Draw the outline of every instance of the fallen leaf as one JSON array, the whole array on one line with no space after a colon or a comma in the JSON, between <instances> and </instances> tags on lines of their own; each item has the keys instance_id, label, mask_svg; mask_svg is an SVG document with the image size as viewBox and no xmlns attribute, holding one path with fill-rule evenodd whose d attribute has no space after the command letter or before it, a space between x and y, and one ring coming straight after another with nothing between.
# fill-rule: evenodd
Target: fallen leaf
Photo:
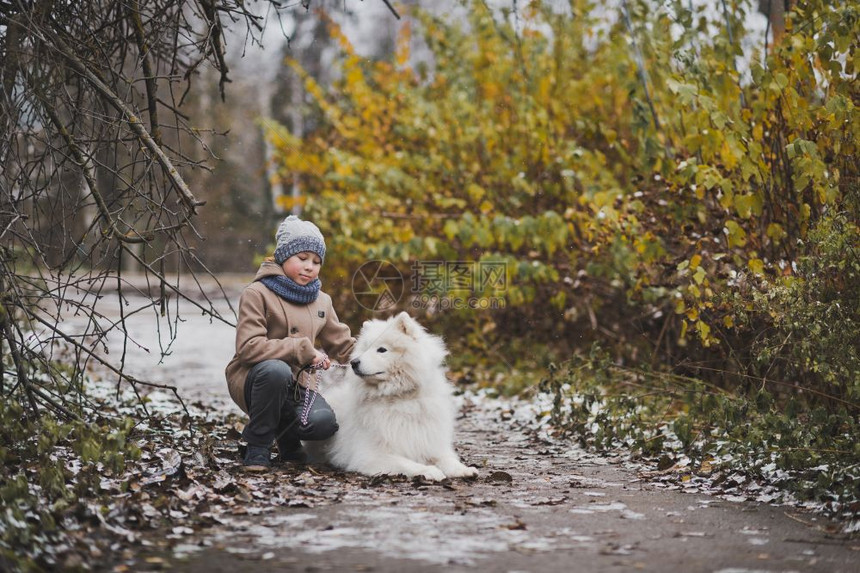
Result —
<instances>
[{"instance_id":1,"label":"fallen leaf","mask_svg":"<svg viewBox=\"0 0 860 573\"><path fill-rule=\"evenodd\" d=\"M549 506L553 506L562 504L567 501L567 497L559 497L555 498L541 497L531 502L531 505L536 506L540 506L544 505Z\"/></svg>"},{"instance_id":2,"label":"fallen leaf","mask_svg":"<svg viewBox=\"0 0 860 573\"><path fill-rule=\"evenodd\" d=\"M512 483L513 479L511 475L507 472L503 471L495 471L486 477L486 481L490 482L503 483Z\"/></svg>"},{"instance_id":3,"label":"fallen leaf","mask_svg":"<svg viewBox=\"0 0 860 573\"><path fill-rule=\"evenodd\" d=\"M527 528L525 523L518 519L514 523L510 524L506 524L502 526L506 529L511 530L526 530Z\"/></svg>"}]
</instances>

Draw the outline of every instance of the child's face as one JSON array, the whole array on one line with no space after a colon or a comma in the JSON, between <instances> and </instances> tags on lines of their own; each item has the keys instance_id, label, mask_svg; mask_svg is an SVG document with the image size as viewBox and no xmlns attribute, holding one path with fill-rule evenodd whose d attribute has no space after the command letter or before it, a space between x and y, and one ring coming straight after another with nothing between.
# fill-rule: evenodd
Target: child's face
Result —
<instances>
[{"instance_id":1,"label":"child's face","mask_svg":"<svg viewBox=\"0 0 860 573\"><path fill-rule=\"evenodd\" d=\"M318 277L320 270L322 261L316 253L310 252L300 252L286 259L282 265L285 275L300 285L306 285L314 280Z\"/></svg>"}]
</instances>

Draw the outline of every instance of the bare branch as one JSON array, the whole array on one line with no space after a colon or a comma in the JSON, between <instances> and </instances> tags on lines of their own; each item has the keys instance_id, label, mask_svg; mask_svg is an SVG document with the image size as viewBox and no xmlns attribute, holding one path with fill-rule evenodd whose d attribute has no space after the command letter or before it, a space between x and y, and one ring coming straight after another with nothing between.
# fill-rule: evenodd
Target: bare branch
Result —
<instances>
[{"instance_id":1,"label":"bare branch","mask_svg":"<svg viewBox=\"0 0 860 573\"><path fill-rule=\"evenodd\" d=\"M150 119L150 128L153 140L158 146L162 145L160 126L158 115L157 81L151 62L149 54L150 48L146 40L146 34L140 14L140 8L138 0L130 0L128 9L143 71L146 88L148 105L147 109Z\"/></svg>"},{"instance_id":2,"label":"bare branch","mask_svg":"<svg viewBox=\"0 0 860 573\"><path fill-rule=\"evenodd\" d=\"M205 205L205 201L197 200L170 160L161 148L148 132L140 120L110 88L106 85L82 62L78 58L60 38L56 37L52 38L56 48L69 62L119 113L123 115L127 123L145 146L157 159L174 185L185 205L192 213L196 213L196 207Z\"/></svg>"},{"instance_id":3,"label":"bare branch","mask_svg":"<svg viewBox=\"0 0 860 573\"><path fill-rule=\"evenodd\" d=\"M228 66L225 59L225 49L223 43L223 30L219 14L215 4L213 0L199 0L206 18L210 27L208 36L208 40L211 45L212 51L217 63L217 68L220 72L220 76L219 87L222 100L225 100L225 84L231 81L228 77Z\"/></svg>"},{"instance_id":4,"label":"bare branch","mask_svg":"<svg viewBox=\"0 0 860 573\"><path fill-rule=\"evenodd\" d=\"M54 125L65 141L76 162L79 166L98 208L108 227L109 234L121 241L131 243L143 243L152 240L153 232L145 232L141 234L133 230L134 235L123 233L119 230L109 211L104 199L98 190L98 186L91 172L88 160L84 156L79 146L57 116L55 110L43 99L45 110Z\"/></svg>"},{"instance_id":5,"label":"bare branch","mask_svg":"<svg viewBox=\"0 0 860 573\"><path fill-rule=\"evenodd\" d=\"M27 374L24 362L19 350L19 343L12 328L12 324L8 317L9 313L8 309L2 306L2 319L0 319L0 326L3 336L7 341L10 347L10 352L15 365L19 384L23 386L26 394L33 414L38 415L38 409L28 375Z\"/></svg>"},{"instance_id":6,"label":"bare branch","mask_svg":"<svg viewBox=\"0 0 860 573\"><path fill-rule=\"evenodd\" d=\"M387 7L388 7L391 12L398 20L402 18L400 16L399 14L394 8L389 1L390 0L382 0Z\"/></svg>"}]
</instances>

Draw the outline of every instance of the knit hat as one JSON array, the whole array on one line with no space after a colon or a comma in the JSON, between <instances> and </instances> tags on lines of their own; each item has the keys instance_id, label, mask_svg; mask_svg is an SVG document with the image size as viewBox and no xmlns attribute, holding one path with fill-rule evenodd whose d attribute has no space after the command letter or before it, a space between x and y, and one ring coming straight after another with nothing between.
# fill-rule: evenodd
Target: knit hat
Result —
<instances>
[{"instance_id":1,"label":"knit hat","mask_svg":"<svg viewBox=\"0 0 860 573\"><path fill-rule=\"evenodd\" d=\"M280 224L276 233L276 247L274 253L275 260L279 265L295 254L302 252L312 252L318 255L324 261L326 250L324 238L318 227L312 222L304 221L291 214Z\"/></svg>"}]
</instances>

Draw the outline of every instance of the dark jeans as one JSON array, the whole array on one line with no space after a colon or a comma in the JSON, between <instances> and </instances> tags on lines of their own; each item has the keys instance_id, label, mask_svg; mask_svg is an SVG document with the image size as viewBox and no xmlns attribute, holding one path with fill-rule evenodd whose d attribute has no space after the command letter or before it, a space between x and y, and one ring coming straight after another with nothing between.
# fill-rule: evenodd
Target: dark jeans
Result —
<instances>
[{"instance_id":1,"label":"dark jeans","mask_svg":"<svg viewBox=\"0 0 860 573\"><path fill-rule=\"evenodd\" d=\"M249 372L246 379L244 394L250 419L242 434L249 445L269 448L276 438L280 449L291 451L300 447L300 440L323 440L329 438L339 429L334 412L321 395L317 394L309 413L307 426L300 423L300 416L303 408L305 389L295 383L290 366L281 360L266 360L255 365Z\"/></svg>"}]
</instances>

